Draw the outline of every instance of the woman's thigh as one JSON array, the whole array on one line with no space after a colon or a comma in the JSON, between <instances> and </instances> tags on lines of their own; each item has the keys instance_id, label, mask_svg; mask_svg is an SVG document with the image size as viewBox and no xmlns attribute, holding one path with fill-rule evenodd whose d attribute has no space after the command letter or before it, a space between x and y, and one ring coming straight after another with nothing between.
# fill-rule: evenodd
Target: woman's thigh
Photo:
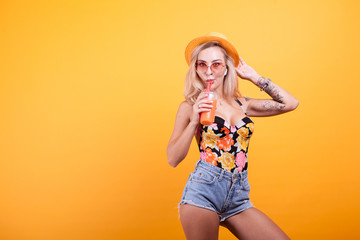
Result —
<instances>
[{"instance_id":1,"label":"woman's thigh","mask_svg":"<svg viewBox=\"0 0 360 240\"><path fill-rule=\"evenodd\" d=\"M248 209L225 220L221 225L229 229L238 239L245 240L249 239L254 240L258 239L265 240L288 240L290 239L269 217L259 210L254 207Z\"/></svg>"},{"instance_id":2,"label":"woman's thigh","mask_svg":"<svg viewBox=\"0 0 360 240\"><path fill-rule=\"evenodd\" d=\"M206 209L187 204L181 204L180 207L180 218L182 226L184 230L185 234L187 240L217 240L219 231L219 216L213 211Z\"/></svg>"}]
</instances>

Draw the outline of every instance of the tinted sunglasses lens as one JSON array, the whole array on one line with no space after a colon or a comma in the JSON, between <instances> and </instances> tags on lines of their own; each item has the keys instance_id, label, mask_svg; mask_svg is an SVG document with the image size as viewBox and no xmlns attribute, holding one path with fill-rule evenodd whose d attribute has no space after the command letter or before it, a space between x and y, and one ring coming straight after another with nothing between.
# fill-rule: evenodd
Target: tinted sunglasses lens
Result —
<instances>
[{"instance_id":1,"label":"tinted sunglasses lens","mask_svg":"<svg viewBox=\"0 0 360 240\"><path fill-rule=\"evenodd\" d=\"M205 72L208 70L208 66L207 63L203 62L197 62L196 65L196 69L201 72ZM224 65L220 62L214 62L216 63L212 63L210 67L212 72L216 72L220 71L223 66Z\"/></svg>"},{"instance_id":2,"label":"tinted sunglasses lens","mask_svg":"<svg viewBox=\"0 0 360 240\"><path fill-rule=\"evenodd\" d=\"M214 63L211 65L211 69L213 72L217 72L221 69L222 65L221 63Z\"/></svg>"},{"instance_id":3,"label":"tinted sunglasses lens","mask_svg":"<svg viewBox=\"0 0 360 240\"><path fill-rule=\"evenodd\" d=\"M198 62L196 66L197 66L197 70L203 72L207 70L208 68L207 64L203 62Z\"/></svg>"}]
</instances>

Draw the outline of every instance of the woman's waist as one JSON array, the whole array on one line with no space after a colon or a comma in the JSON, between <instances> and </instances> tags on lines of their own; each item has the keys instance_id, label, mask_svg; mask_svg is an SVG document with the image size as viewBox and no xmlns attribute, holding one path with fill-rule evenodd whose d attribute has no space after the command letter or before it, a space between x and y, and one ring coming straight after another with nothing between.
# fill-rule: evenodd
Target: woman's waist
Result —
<instances>
[{"instance_id":1,"label":"woman's waist","mask_svg":"<svg viewBox=\"0 0 360 240\"><path fill-rule=\"evenodd\" d=\"M217 174L221 175L230 179L240 177L241 179L248 176L248 172L247 168L242 169L242 171L239 170L239 168L235 168L231 173L231 171L227 171L223 168L217 166L204 160L200 159L196 162L195 167L196 168L203 168L213 173L213 174Z\"/></svg>"},{"instance_id":2,"label":"woman's waist","mask_svg":"<svg viewBox=\"0 0 360 240\"><path fill-rule=\"evenodd\" d=\"M205 155L212 156L218 158L223 157L230 158L231 160L232 156L235 160L238 154L247 156L248 151L248 147L247 146L242 148L238 147L233 147L226 149L222 149L218 147L214 147L212 148L208 147L204 148L200 145L199 146L199 152L202 153L207 154Z\"/></svg>"}]
</instances>

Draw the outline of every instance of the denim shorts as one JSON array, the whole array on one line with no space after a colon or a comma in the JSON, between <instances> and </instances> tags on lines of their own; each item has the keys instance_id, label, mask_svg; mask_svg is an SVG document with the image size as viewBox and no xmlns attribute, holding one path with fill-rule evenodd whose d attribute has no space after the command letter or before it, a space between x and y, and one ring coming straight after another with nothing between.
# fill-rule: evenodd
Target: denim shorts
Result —
<instances>
[{"instance_id":1,"label":"denim shorts","mask_svg":"<svg viewBox=\"0 0 360 240\"><path fill-rule=\"evenodd\" d=\"M235 171L234 173L228 172L220 168L200 159L196 164L195 170L190 175L183 191L181 200L178 206L182 204L188 204L211 210L217 213L221 222L232 216L254 206L250 201L249 197L250 187L247 175L247 170L240 172Z\"/></svg>"}]
</instances>

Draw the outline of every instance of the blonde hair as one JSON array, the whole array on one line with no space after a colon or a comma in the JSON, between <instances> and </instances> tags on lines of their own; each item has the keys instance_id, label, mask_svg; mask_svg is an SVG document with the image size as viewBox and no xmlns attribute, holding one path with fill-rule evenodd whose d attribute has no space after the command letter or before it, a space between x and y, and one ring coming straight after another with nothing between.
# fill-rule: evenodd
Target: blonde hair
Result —
<instances>
[{"instance_id":1,"label":"blonde hair","mask_svg":"<svg viewBox=\"0 0 360 240\"><path fill-rule=\"evenodd\" d=\"M237 75L235 70L234 61L229 55L223 47L216 41L208 41L210 42L203 43L197 46L192 52L191 57L189 68L186 75L185 80L184 97L189 103L194 104L199 94L206 88L205 83L201 80L196 72L196 63L199 53L203 50L215 46L220 48L224 55L225 59L225 63L228 70L227 74L224 78L223 89L223 93L222 93L225 98L229 100L234 97L237 98L242 96L238 88L238 84Z\"/></svg>"}]
</instances>

